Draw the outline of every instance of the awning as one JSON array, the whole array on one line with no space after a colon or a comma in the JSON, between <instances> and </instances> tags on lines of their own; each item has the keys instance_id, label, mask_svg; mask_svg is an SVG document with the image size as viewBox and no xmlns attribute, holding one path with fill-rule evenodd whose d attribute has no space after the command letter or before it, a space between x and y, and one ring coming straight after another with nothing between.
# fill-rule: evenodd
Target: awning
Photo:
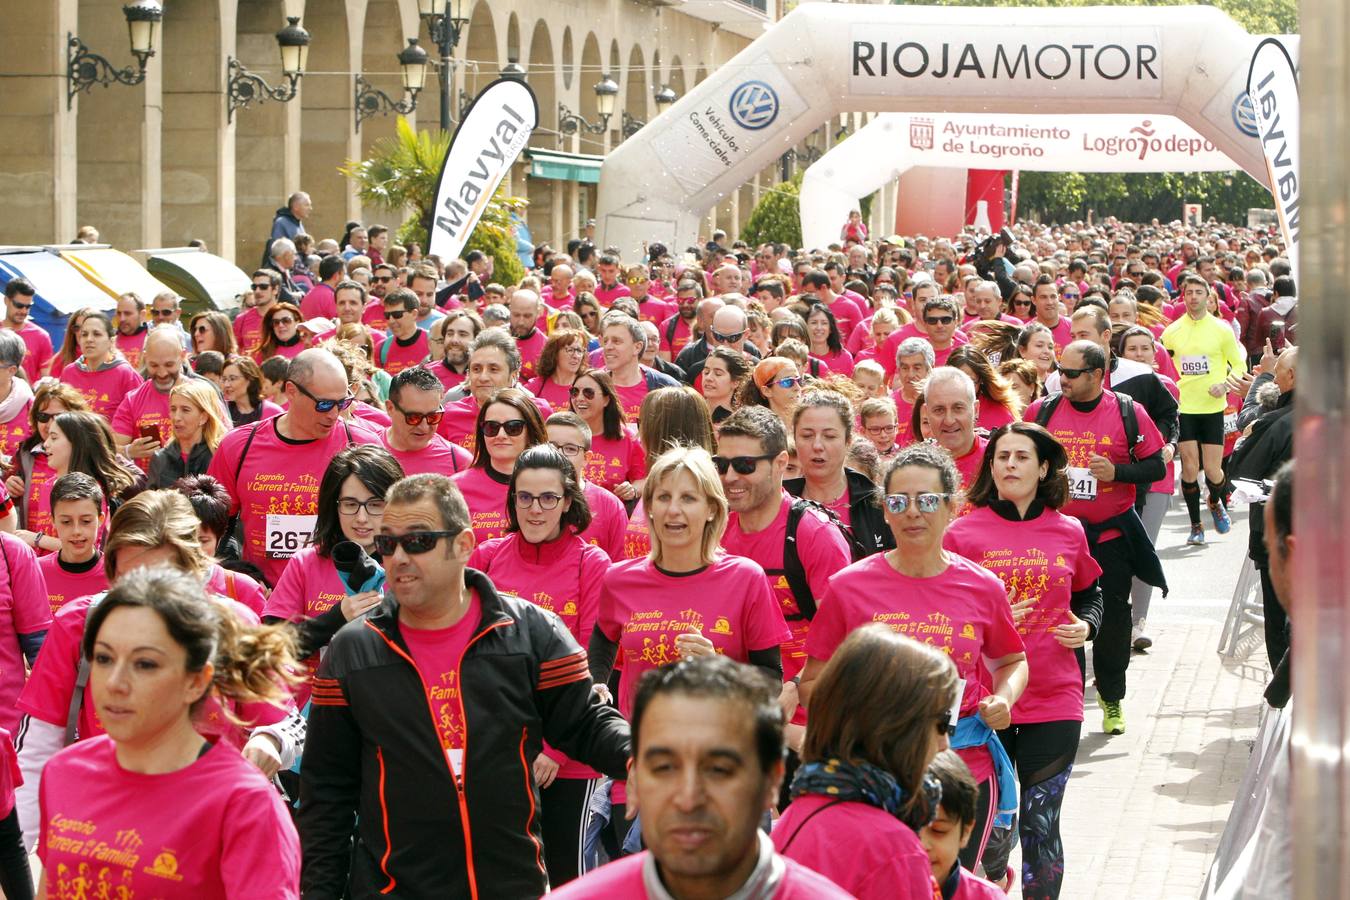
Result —
<instances>
[{"instance_id":1,"label":"awning","mask_svg":"<svg viewBox=\"0 0 1350 900\"><path fill-rule=\"evenodd\" d=\"M59 346L64 336L66 320L70 313L86 307L91 307L106 311L115 310L116 300L89 281L74 267L53 251L39 247L0 247L0 285L7 284L12 278L21 277L32 283L36 291L30 319L49 333L55 346Z\"/></svg>"},{"instance_id":2,"label":"awning","mask_svg":"<svg viewBox=\"0 0 1350 900\"><path fill-rule=\"evenodd\" d=\"M530 161L530 175L539 178L570 181L591 184L598 184L600 177L600 170L604 160L603 156L543 150L528 148L526 154Z\"/></svg>"},{"instance_id":3,"label":"awning","mask_svg":"<svg viewBox=\"0 0 1350 900\"><path fill-rule=\"evenodd\" d=\"M104 246L72 245L63 245L51 248L78 270L92 283L114 299L125 293L135 292L148 306L156 295L170 289L167 285L155 278L131 256L121 251Z\"/></svg>"},{"instance_id":4,"label":"awning","mask_svg":"<svg viewBox=\"0 0 1350 900\"><path fill-rule=\"evenodd\" d=\"M218 310L233 314L240 305L240 295L250 290L251 282L249 275L229 261L196 248L184 247L134 250L135 257L145 260L148 272L183 297L182 309L190 315L201 311Z\"/></svg>"}]
</instances>

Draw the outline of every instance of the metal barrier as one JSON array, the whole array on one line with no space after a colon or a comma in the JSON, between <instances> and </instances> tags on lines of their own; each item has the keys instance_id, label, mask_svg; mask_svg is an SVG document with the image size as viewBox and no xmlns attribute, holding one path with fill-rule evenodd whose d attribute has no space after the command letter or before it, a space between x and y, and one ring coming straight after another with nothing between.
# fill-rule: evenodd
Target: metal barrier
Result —
<instances>
[{"instance_id":1,"label":"metal barrier","mask_svg":"<svg viewBox=\"0 0 1350 900\"><path fill-rule=\"evenodd\" d=\"M1263 646L1264 634L1264 620L1260 577L1252 560L1248 557L1243 564L1224 624L1218 647L1219 654L1227 658L1246 659L1256 647Z\"/></svg>"}]
</instances>

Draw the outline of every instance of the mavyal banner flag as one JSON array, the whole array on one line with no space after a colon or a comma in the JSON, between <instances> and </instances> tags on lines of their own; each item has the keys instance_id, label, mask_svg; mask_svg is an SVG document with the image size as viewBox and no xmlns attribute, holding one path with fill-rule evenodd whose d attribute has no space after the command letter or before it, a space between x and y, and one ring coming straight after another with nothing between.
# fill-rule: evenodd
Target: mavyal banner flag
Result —
<instances>
[{"instance_id":1,"label":"mavyal banner flag","mask_svg":"<svg viewBox=\"0 0 1350 900\"><path fill-rule=\"evenodd\" d=\"M1247 91L1253 107L1279 221L1292 267L1297 275L1297 248L1299 233L1300 177L1299 146L1300 112L1297 69L1284 45L1277 38L1266 38L1256 47L1249 71Z\"/></svg>"},{"instance_id":2,"label":"mavyal banner flag","mask_svg":"<svg viewBox=\"0 0 1350 900\"><path fill-rule=\"evenodd\" d=\"M478 94L454 133L439 178L428 252L448 261L460 255L467 240L487 204L529 139L538 122L538 103L533 91L522 81L503 77L495 81Z\"/></svg>"}]
</instances>

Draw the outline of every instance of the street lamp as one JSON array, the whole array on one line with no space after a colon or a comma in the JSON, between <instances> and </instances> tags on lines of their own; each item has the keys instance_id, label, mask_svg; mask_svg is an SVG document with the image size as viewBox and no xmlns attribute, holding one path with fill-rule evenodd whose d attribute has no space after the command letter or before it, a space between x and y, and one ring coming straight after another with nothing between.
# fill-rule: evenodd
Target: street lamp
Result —
<instances>
[{"instance_id":1,"label":"street lamp","mask_svg":"<svg viewBox=\"0 0 1350 900\"><path fill-rule=\"evenodd\" d=\"M160 0L136 0L122 8L128 25L131 50L137 61L136 68L118 69L103 56L91 52L77 36L68 33L67 62L67 108L71 110L75 93L86 91L95 84L107 86L115 83L135 85L145 81L147 60L154 55L163 13Z\"/></svg>"},{"instance_id":2,"label":"street lamp","mask_svg":"<svg viewBox=\"0 0 1350 900\"><path fill-rule=\"evenodd\" d=\"M283 73L287 80L285 84L271 87L262 77L251 72L237 59L230 56L227 63L229 101L226 119L232 119L233 112L236 108L248 106L255 99L261 102L269 99L279 102L289 102L297 96L299 80L304 75L311 36L300 24L300 17L288 17L288 25L275 35L280 51Z\"/></svg>"},{"instance_id":3,"label":"street lamp","mask_svg":"<svg viewBox=\"0 0 1350 900\"><path fill-rule=\"evenodd\" d=\"M416 109L418 94L424 87L429 55L418 43L418 38L408 38L408 46L398 54L404 92L409 96L396 102L385 92L374 87L359 73L355 75L355 96L356 128L359 132L361 120L376 114L398 113L406 116Z\"/></svg>"},{"instance_id":4,"label":"street lamp","mask_svg":"<svg viewBox=\"0 0 1350 900\"><path fill-rule=\"evenodd\" d=\"M426 22L432 42L438 48L440 59L440 128L448 132L452 123L450 108L451 55L469 21L467 14L469 0L418 0L418 16Z\"/></svg>"},{"instance_id":5,"label":"street lamp","mask_svg":"<svg viewBox=\"0 0 1350 900\"><path fill-rule=\"evenodd\" d=\"M590 123L583 117L572 112L565 104L559 103L559 132L563 135L573 135L582 130L594 134L601 134L607 129L609 121L614 112L619 88L617 84L608 74L604 74L601 81L596 84L593 89L596 96L596 109L600 120L596 123Z\"/></svg>"},{"instance_id":6,"label":"street lamp","mask_svg":"<svg viewBox=\"0 0 1350 900\"><path fill-rule=\"evenodd\" d=\"M526 79L527 73L526 69L514 58L509 58L508 62L500 71L501 77L519 81L523 83Z\"/></svg>"},{"instance_id":7,"label":"street lamp","mask_svg":"<svg viewBox=\"0 0 1350 900\"><path fill-rule=\"evenodd\" d=\"M667 85L663 85L655 91L654 98L657 108L658 115L663 112L678 99L678 95ZM621 132L625 138L631 137L647 124L645 121L637 119L624 110L622 117L622 125Z\"/></svg>"}]
</instances>

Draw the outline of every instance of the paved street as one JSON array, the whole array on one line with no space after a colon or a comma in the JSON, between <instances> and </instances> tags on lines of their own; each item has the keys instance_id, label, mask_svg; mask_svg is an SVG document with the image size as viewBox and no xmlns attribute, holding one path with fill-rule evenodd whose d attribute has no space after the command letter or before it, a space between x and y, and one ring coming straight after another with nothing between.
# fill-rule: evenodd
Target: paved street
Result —
<instances>
[{"instance_id":1,"label":"paved street","mask_svg":"<svg viewBox=\"0 0 1350 900\"><path fill-rule=\"evenodd\" d=\"M1245 511L1235 512L1232 532L1220 538L1210 529L1206 548L1186 548L1187 517L1178 495L1158 542L1172 590L1167 601L1155 596L1148 620L1155 647L1146 655L1135 654L1129 670L1129 690L1125 705L1127 734L1108 738L1100 732L1101 715L1090 687L1083 739L1066 797L1063 826L1067 854L1064 898L1195 898L1199 893L1257 731L1268 670L1263 646L1241 661L1226 661L1216 653L1222 624L1245 554L1248 536Z\"/></svg>"}]
</instances>

